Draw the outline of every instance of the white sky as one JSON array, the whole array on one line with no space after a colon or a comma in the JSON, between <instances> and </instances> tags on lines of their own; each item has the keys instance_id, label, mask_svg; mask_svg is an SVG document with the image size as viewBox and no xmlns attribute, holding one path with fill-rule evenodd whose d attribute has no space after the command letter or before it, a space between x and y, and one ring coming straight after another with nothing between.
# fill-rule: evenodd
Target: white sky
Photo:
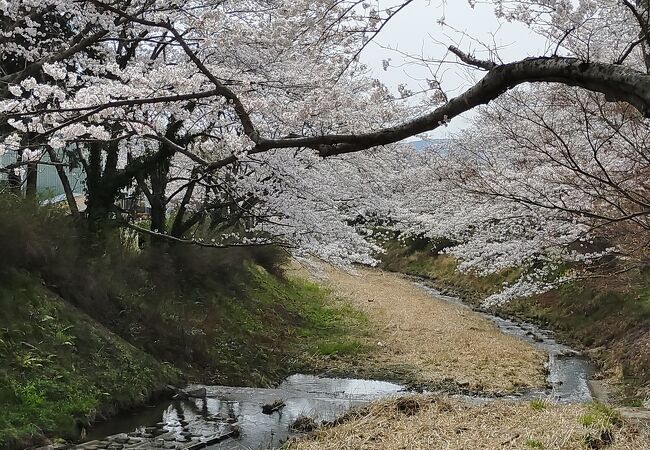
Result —
<instances>
[{"instance_id":1,"label":"white sky","mask_svg":"<svg viewBox=\"0 0 650 450\"><path fill-rule=\"evenodd\" d=\"M361 61L372 68L374 75L396 92L397 85L402 83L416 92L425 78L432 78L429 70L411 65L399 67L391 67L385 72L382 67L382 61L390 57L392 66L401 65L406 61L399 53L381 47L390 47L409 54L421 55L433 59L440 59L445 55L447 46L453 44L465 51L474 52L477 57L489 59L490 55L478 42L488 43L493 48L495 42L499 48L499 57L505 62L517 60L530 56L540 56L546 52L547 44L544 38L534 33L522 24L500 21L495 17L493 5L479 4L473 10L465 0L431 0L415 0L388 23L374 41L369 44L361 55ZM482 73L453 64L445 64L437 76L449 98L459 94L475 82ZM470 117L471 112L453 120L448 127L436 130L430 134L430 138L443 138L467 125L466 117ZM384 8L399 4L399 0L378 0L379 6ZM443 17L448 25L456 30L441 26L437 21Z\"/></svg>"}]
</instances>

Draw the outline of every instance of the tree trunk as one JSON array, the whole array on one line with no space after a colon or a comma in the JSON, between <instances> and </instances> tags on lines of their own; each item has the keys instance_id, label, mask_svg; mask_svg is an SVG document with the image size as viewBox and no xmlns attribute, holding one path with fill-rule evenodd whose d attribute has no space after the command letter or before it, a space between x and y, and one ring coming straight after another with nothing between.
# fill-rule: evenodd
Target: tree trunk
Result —
<instances>
[{"instance_id":1,"label":"tree trunk","mask_svg":"<svg viewBox=\"0 0 650 450\"><path fill-rule=\"evenodd\" d=\"M102 152L105 144L98 142L90 144L87 168L87 206L86 213L89 229L95 233L104 229L107 221L110 217L115 208L115 202L119 193L119 189L115 185L112 179L116 169L117 162L117 158L111 155L110 143L104 169L102 172Z\"/></svg>"},{"instance_id":2,"label":"tree trunk","mask_svg":"<svg viewBox=\"0 0 650 450\"><path fill-rule=\"evenodd\" d=\"M31 162L27 164L25 196L28 198L35 198L37 194L38 170L38 162Z\"/></svg>"},{"instance_id":3,"label":"tree trunk","mask_svg":"<svg viewBox=\"0 0 650 450\"><path fill-rule=\"evenodd\" d=\"M197 181L193 179L188 185L186 191L182 200L175 217L171 229L171 235L178 238L182 238L185 233L188 229L186 224L184 222L187 211L187 206L193 194L195 186ZM194 220L198 221L198 217ZM194 225L192 224L190 227Z\"/></svg>"},{"instance_id":4,"label":"tree trunk","mask_svg":"<svg viewBox=\"0 0 650 450\"><path fill-rule=\"evenodd\" d=\"M46 149L50 159L50 161L56 164L55 167L60 181L63 187L66 198L66 200L72 216L75 218L79 218L79 211L74 194L72 189L67 175L64 168L61 164L61 161L56 154L56 153L49 145Z\"/></svg>"},{"instance_id":5,"label":"tree trunk","mask_svg":"<svg viewBox=\"0 0 650 450\"><path fill-rule=\"evenodd\" d=\"M22 196L22 188L21 190L22 182L20 172L16 169L10 169L7 173L7 181L9 188L10 192L17 196ZM18 163L22 162L22 157L19 151L16 154L16 162Z\"/></svg>"}]
</instances>

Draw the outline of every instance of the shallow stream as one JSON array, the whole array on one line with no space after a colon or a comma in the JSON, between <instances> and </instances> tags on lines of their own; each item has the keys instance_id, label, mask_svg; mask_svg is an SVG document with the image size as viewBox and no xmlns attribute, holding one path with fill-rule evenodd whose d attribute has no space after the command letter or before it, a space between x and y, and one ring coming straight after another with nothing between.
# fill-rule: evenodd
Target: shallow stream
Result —
<instances>
[{"instance_id":1,"label":"shallow stream","mask_svg":"<svg viewBox=\"0 0 650 450\"><path fill-rule=\"evenodd\" d=\"M592 400L592 395L589 385L589 381L596 372L595 366L585 357L573 349L555 340L552 331L543 329L533 324L525 322L517 322L483 312L474 311L490 320L504 333L516 336L528 342L535 347L547 353L549 357L547 365L548 371L548 376L547 380L551 388L550 392L540 391L529 391L523 397L549 396L558 402L588 402ZM435 289L423 284L418 284L424 289L429 292L432 296L464 308L472 309L458 298L444 295Z\"/></svg>"},{"instance_id":2,"label":"shallow stream","mask_svg":"<svg viewBox=\"0 0 650 450\"><path fill-rule=\"evenodd\" d=\"M317 422L335 420L352 407L366 404L374 400L397 395L404 390L402 386L386 382L369 380L324 378L308 375L291 375L275 389L191 385L187 389L206 388L206 398L171 401L150 409L125 415L95 427L87 437L91 441L77 448L98 448L106 443L105 437L118 434L123 448L193 448L223 436L229 436L234 427L238 430L238 436L211 443L202 448L217 449L268 449L277 447L292 434L289 430L290 425L301 416L311 417ZM271 404L277 400L282 400L285 406L269 415L262 412L263 405Z\"/></svg>"},{"instance_id":3,"label":"shallow stream","mask_svg":"<svg viewBox=\"0 0 650 450\"><path fill-rule=\"evenodd\" d=\"M301 374L291 376L274 389L217 386L189 386L188 389L206 388L206 398L168 401L122 416L94 427L87 436L87 441L76 449L147 449L162 448L195 449L250 449L254 450L275 448L294 433L290 432L289 427L298 417L309 416L317 422L334 420L352 407L366 404L374 400L399 395L407 391L398 384L372 380L324 378ZM582 402L592 400L588 382L595 370L588 360L570 348L554 340L551 332L527 323L520 323L478 312L492 321L505 333L517 336L549 354L548 371L549 391L524 392L519 398L525 399L540 396L549 396L560 402ZM459 299L443 295L432 288L419 284L433 296L468 309ZM264 414L261 406L273 403L280 399L286 405L272 414ZM473 401L482 402L491 399L476 397L465 397Z\"/></svg>"}]
</instances>

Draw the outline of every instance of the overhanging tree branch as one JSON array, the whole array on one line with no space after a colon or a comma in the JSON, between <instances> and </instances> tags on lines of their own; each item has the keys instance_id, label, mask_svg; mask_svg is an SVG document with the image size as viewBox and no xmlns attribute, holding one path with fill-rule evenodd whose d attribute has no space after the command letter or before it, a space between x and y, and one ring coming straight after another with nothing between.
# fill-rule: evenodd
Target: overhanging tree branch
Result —
<instances>
[{"instance_id":1,"label":"overhanging tree branch","mask_svg":"<svg viewBox=\"0 0 650 450\"><path fill-rule=\"evenodd\" d=\"M650 75L615 64L597 63L588 63L575 58L555 57L530 58L516 62L498 65L485 61L481 61L466 55L456 48L449 48L467 63L471 61L478 67L483 69L491 67L483 78L468 90L431 112L422 116L395 126L368 133L340 135L326 135L306 137L275 139L262 139L247 153L254 154L278 148L308 147L317 150L320 156L325 157L360 151L373 147L394 143L418 134L434 130L455 117L478 106L486 104L495 99L508 90L524 83L551 82L580 87L593 91L603 93L609 101L624 101L629 103L646 116L650 113ZM214 170L236 161L235 155L212 163L208 167Z\"/></svg>"}]
</instances>

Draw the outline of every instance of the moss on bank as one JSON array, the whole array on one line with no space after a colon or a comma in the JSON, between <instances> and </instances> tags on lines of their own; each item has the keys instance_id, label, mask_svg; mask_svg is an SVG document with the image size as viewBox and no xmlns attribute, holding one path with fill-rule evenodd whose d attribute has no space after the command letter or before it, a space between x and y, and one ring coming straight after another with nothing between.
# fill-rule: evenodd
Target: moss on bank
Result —
<instances>
[{"instance_id":1,"label":"moss on bank","mask_svg":"<svg viewBox=\"0 0 650 450\"><path fill-rule=\"evenodd\" d=\"M452 291L463 298L477 304L486 297L496 292L502 287L504 282L513 282L520 274L520 270L511 270L483 277L476 276L471 274L461 273L457 270L457 263L454 258L446 254L438 252L436 244L416 245L410 241L403 245L394 239L385 244L386 253L381 255L381 267L387 270L431 279L439 284L441 288Z\"/></svg>"},{"instance_id":2,"label":"moss on bank","mask_svg":"<svg viewBox=\"0 0 650 450\"><path fill-rule=\"evenodd\" d=\"M650 395L650 354L645 350L650 344L650 274L638 271L570 283L544 294L522 299L514 299L494 312L547 326L555 330L560 339L577 347L590 351L590 355L612 376L623 382L619 400L625 403L638 403L639 399ZM501 289L503 285L516 279L521 273L515 269L484 277L461 273L456 270L456 262L450 255L437 253L435 245L429 244L416 246L411 241L402 246L396 241L389 241L387 251L382 257L382 267L389 270L427 278L440 288L450 292L477 306L489 295Z\"/></svg>"}]
</instances>

